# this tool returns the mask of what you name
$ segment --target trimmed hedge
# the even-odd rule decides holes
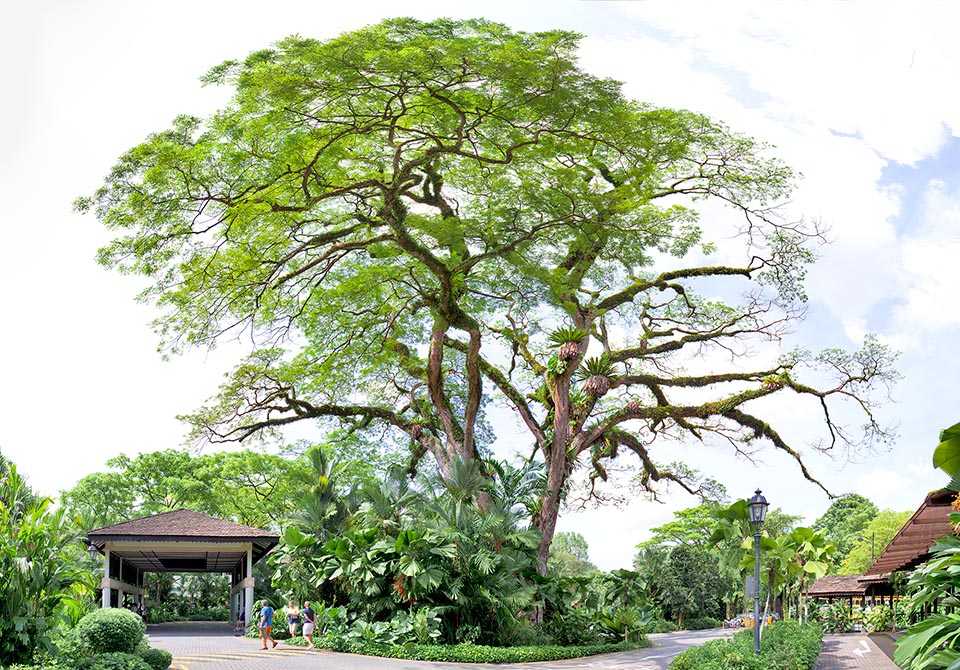
[[[143,659],[139,656],[133,654],[121,652],[113,652],[111,653],[100,653],[85,661],[79,666],[81,670],[152,670],[150,665]]]
[[[143,640],[146,626],[140,616],[128,610],[116,608],[108,608],[95,610],[81,619],[74,630],[75,637],[88,653],[97,654],[116,652],[135,653]]]
[[[687,630],[702,630],[716,628],[720,628],[722,624],[720,620],[710,617],[702,617],[700,618],[694,618],[687,621],[684,624]]]
[[[678,631],[678,626],[672,622],[663,620],[657,620],[650,624],[648,632],[651,633],[670,633]]]
[[[819,624],[808,623],[801,626],[794,621],[783,621],[774,623],[764,628],[760,655],[755,654],[753,647],[753,630],[741,630],[731,638],[714,640],[701,646],[688,649],[673,659],[669,667],[673,670],[812,670],[820,653],[823,632]]]
[[[389,645],[342,640],[331,636],[325,636],[314,640],[316,646],[334,651],[407,660],[471,663],[517,663],[546,661],[585,657],[599,654],[623,651],[651,646],[645,637],[638,643],[625,643],[572,646],[543,645],[537,646],[495,647],[465,643],[454,645]],[[284,642],[293,646],[306,646],[305,638],[297,637]]]

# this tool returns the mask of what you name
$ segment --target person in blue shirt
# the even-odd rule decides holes
[[[272,648],[276,647],[277,643],[272,636],[272,627],[274,614],[274,610],[265,599],[261,603],[261,614],[259,626],[263,643],[262,649],[267,649],[267,640],[272,642]]]

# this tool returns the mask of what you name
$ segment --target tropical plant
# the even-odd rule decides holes
[[[882,605],[876,605],[870,608],[863,618],[864,626],[868,632],[876,632],[885,631],[891,628],[894,623],[894,611],[890,606]]]
[[[0,576],[0,665],[29,663],[35,651],[46,652],[52,651],[51,637],[55,627],[67,610],[76,613],[83,609],[82,601],[92,593],[91,576],[85,569],[84,553],[80,541],[80,529],[62,508],[53,509],[51,499],[35,495],[15,466],[0,455]]]
[[[960,661],[960,614],[952,612],[943,613],[935,611],[918,623],[911,625],[897,641],[896,662],[909,670],[938,670],[944,668],[954,668]],[[932,549],[933,559],[913,572],[908,583],[916,589],[910,599],[910,606],[913,612],[938,605],[950,608],[960,606],[960,601],[955,594],[960,590],[960,537],[950,536],[937,542]],[[960,526],[960,514],[955,512],[949,516],[955,527]]]
[[[649,612],[643,612],[635,607],[622,607],[609,614],[600,615],[598,622],[603,631],[617,636],[625,643],[638,642],[642,637],[644,632],[654,620]]]
[[[896,662],[909,670],[936,670],[960,667],[960,614],[935,612],[918,623],[911,625],[897,641]],[[932,548],[933,558],[914,572],[909,579],[909,587],[915,589],[910,598],[910,608],[915,611],[938,603],[952,609],[960,604],[956,595],[960,590],[960,537],[952,534],[936,543]],[[947,488],[953,491],[960,490],[960,422],[941,431],[939,443],[933,453],[933,465],[943,471],[951,478]],[[960,525],[960,514],[952,512],[949,519],[956,530]]]

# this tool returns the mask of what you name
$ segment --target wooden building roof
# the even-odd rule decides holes
[[[817,580],[807,589],[807,595],[813,597],[837,597],[862,596],[865,591],[865,586],[859,582],[862,575],[828,575]]]
[[[936,541],[955,532],[949,518],[952,503],[957,496],[957,492],[938,490],[929,494],[923,503],[886,547],[861,579],[865,581],[886,580],[890,573],[898,571],[911,570],[926,562],[931,556],[930,549]]]

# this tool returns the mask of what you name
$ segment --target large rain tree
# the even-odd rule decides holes
[[[613,459],[630,454],[642,488],[669,480],[697,492],[693,472],[658,460],[654,446],[667,439],[691,439],[749,454],[765,442],[793,457],[809,479],[800,451],[757,414],[751,402],[774,394],[807,397],[825,419],[823,450],[847,447],[884,436],[872,413],[871,389],[891,379],[888,351],[870,341],[857,353],[793,354],[760,366],[747,355],[758,342],[777,339],[803,311],[802,276],[820,232],[778,217],[773,206],[790,192],[792,173],[752,141],[697,113],[655,107],[625,99],[617,82],[592,77],[576,65],[577,34],[561,31],[521,33],[487,21],[394,19],[326,41],[290,37],[243,60],[215,66],[203,81],[234,88],[232,103],[206,120],[184,116],[123,155],[95,196],[77,201],[118,235],[99,255],[103,265],[154,280],[141,298],[162,308],[157,330],[168,350],[211,346],[224,337],[247,337],[255,348],[207,405],[190,418],[198,434],[217,441],[249,439],[304,420],[336,425],[379,439],[410,441],[412,468],[427,453],[446,474],[457,460],[477,459],[492,444],[491,407],[506,408],[527,432],[530,450],[546,463],[547,485],[533,523],[541,530],[540,567],[544,570],[559,511],[578,466],[604,480]],[[832,405],[847,400],[865,414],[866,433],[848,432]],[[718,372],[688,375],[686,365],[716,352]],[[718,203],[708,225],[698,217],[698,201]],[[712,240],[722,240],[727,261],[711,262]],[[701,295],[739,296],[720,302]]]

